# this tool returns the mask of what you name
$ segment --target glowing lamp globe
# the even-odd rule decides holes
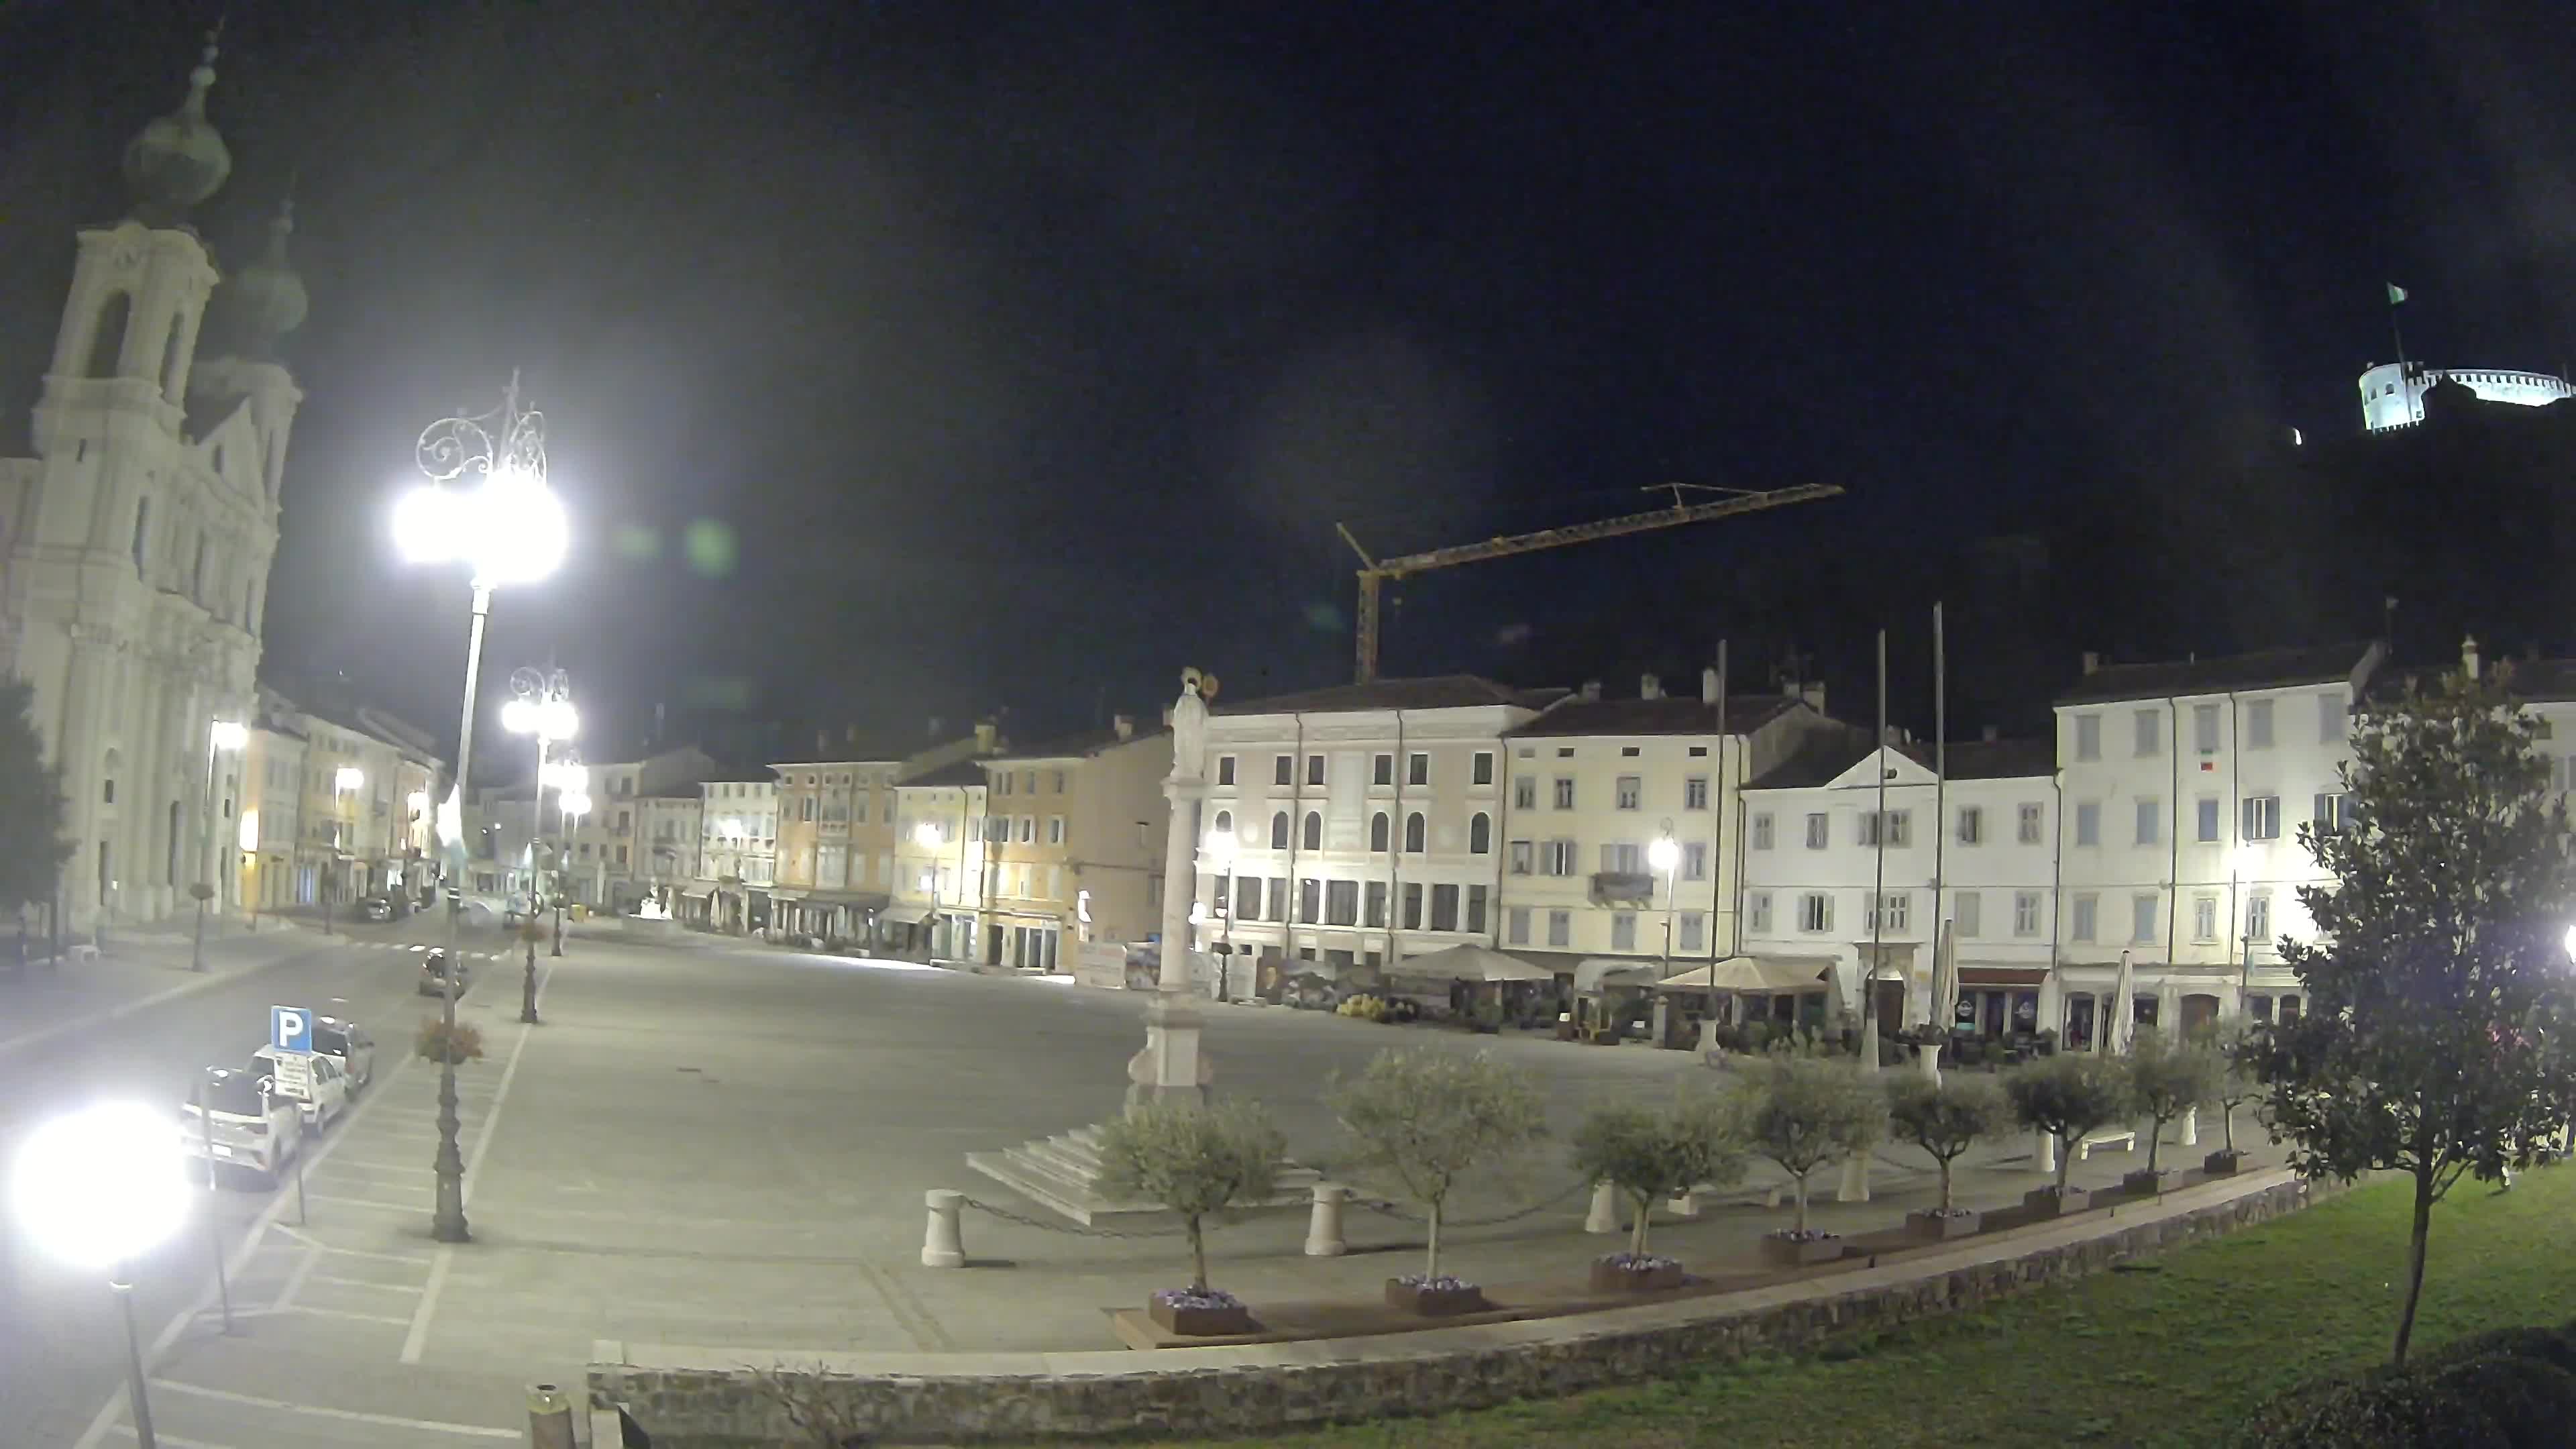
[[[80,1267],[106,1267],[137,1257],[169,1238],[186,1221],[191,1193],[174,1116],[135,1103],[118,1101],[85,1108],[39,1125],[20,1148],[13,1173],[11,1199],[16,1219],[53,1254]]]
[[[1680,853],[1678,845],[1669,837],[1661,837],[1650,843],[1647,852],[1648,862],[1654,870],[1668,872],[1677,864]]]

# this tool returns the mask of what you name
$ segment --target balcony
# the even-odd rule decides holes
[[[1647,904],[1651,902],[1654,886],[1654,878],[1651,872],[1603,871],[1591,875],[1591,899],[1596,904]]]

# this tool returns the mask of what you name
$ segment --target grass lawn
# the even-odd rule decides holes
[[[1832,1344],[1820,1356],[1750,1360],[1668,1382],[1509,1405],[1479,1413],[1296,1433],[1254,1442],[1284,1446],[1629,1446],[1686,1445],[2048,1446],[2069,1443],[2202,1446],[2220,1442],[2256,1399],[2311,1374],[2384,1360],[2399,1305],[2411,1187],[2383,1180],[2295,1215],[2066,1286],[2037,1291],[1989,1309]],[[2435,1211],[2416,1347],[2499,1325],[2566,1322],[2576,1311],[2576,1255],[2568,1251],[2576,1208],[2576,1165],[2524,1174],[2509,1194],[2466,1180]]]

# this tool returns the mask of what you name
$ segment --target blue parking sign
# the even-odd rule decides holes
[[[308,1053],[312,1050],[312,1014],[303,1008],[272,1005],[270,1045],[283,1052]]]

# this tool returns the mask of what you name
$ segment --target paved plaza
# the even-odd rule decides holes
[[[1177,1237],[1089,1237],[968,1211],[965,1270],[920,1267],[924,1190],[944,1187],[1043,1222],[1052,1216],[967,1169],[964,1156],[1100,1120],[1121,1107],[1125,1063],[1141,1041],[1141,998],[1039,981],[803,954],[671,930],[608,928],[577,936],[546,976],[544,1026],[518,1025],[518,971],[486,966],[460,1013],[484,1028],[486,1058],[461,1072],[472,1244],[450,1248],[429,1241],[434,1070],[390,1056],[364,1103],[311,1154],[300,1224],[293,1191],[230,1194],[238,1332],[227,1337],[203,1314],[175,1325],[155,1370],[163,1441],[237,1449],[502,1443],[516,1436],[527,1382],[579,1383],[595,1341],[906,1351],[1115,1348],[1105,1312],[1182,1279],[1186,1259]],[[1270,1103],[1300,1159],[1329,1168],[1336,1137],[1322,1097],[1328,1078],[1395,1044],[1494,1050],[1546,1085],[1556,1138],[1513,1180],[1483,1185],[1456,1206],[1469,1220],[1551,1202],[1507,1224],[1452,1232],[1449,1265],[1485,1282],[1574,1273],[1612,1241],[1581,1232],[1587,1201],[1563,1163],[1563,1137],[1592,1102],[1664,1099],[1681,1082],[1716,1076],[1691,1054],[1386,1026],[1279,1008],[1210,1007],[1207,1034],[1221,1089]],[[1420,1229],[1404,1219],[1354,1209],[1346,1258],[1305,1258],[1302,1211],[1220,1227],[1211,1242],[1219,1282],[1252,1298],[1374,1297],[1379,1279],[1416,1266]],[[418,931],[385,928],[380,939],[334,943],[330,970],[363,979],[380,1035],[398,1043],[433,1003],[403,998]],[[1738,1195],[1655,1229],[1657,1246],[1686,1259],[1740,1258],[1789,1212]],[[96,1320],[77,1350],[98,1358],[75,1446],[126,1442],[103,1295],[57,1282],[55,1297]],[[1851,1232],[1884,1228],[1931,1195],[1931,1174],[1904,1149],[1883,1150],[1871,1204],[1820,1204],[1819,1224]],[[2016,1142],[1961,1174],[1965,1202],[2001,1205],[2039,1181]],[[203,1292],[202,1244],[155,1267]],[[2076,1169],[2078,1181],[2107,1182],[2138,1160],[2115,1152]],[[243,985],[252,994],[318,989],[283,979]]]

